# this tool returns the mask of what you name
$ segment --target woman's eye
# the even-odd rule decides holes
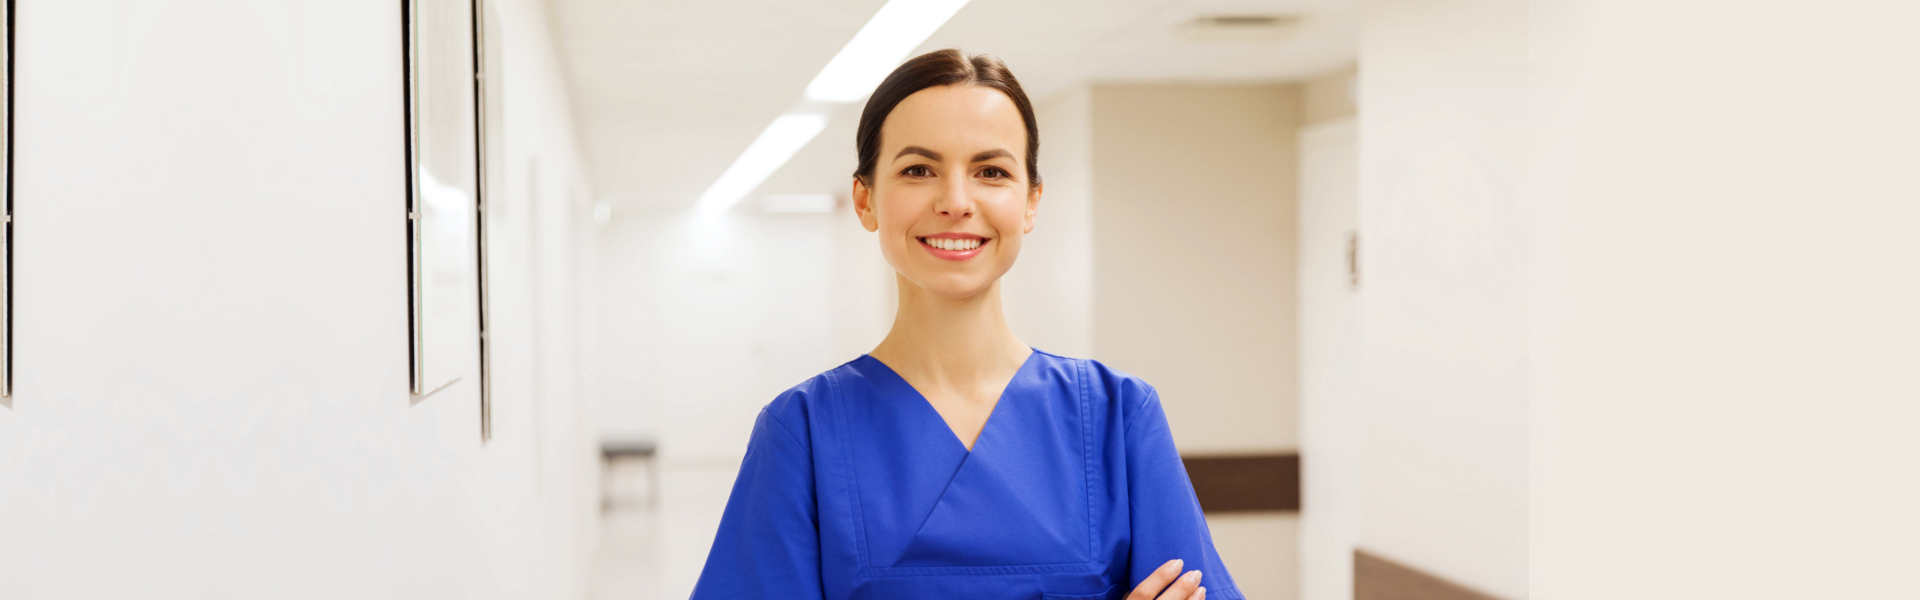
[[[997,167],[988,167],[982,170],[982,176],[989,178],[1002,178],[1009,177],[1009,174],[1004,170]]]
[[[931,170],[923,165],[917,165],[908,167],[901,173],[910,177],[927,177],[932,175]]]

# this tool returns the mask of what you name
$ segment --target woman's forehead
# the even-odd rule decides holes
[[[888,116],[881,129],[882,160],[890,161],[899,150],[908,146],[918,146],[941,152],[970,153],[1003,148],[1019,155],[1024,155],[1026,133],[1023,118],[1012,100],[1000,90],[982,86],[938,86],[918,91],[902,100]]]

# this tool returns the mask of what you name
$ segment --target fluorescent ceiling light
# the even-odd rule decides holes
[[[824,102],[854,102],[869,94],[908,54],[923,43],[969,0],[889,0],[828,64],[807,87],[806,95],[809,100]]]
[[[699,199],[696,206],[703,211],[718,212],[728,210],[759,185],[823,130],[827,121],[825,116],[813,114],[788,114],[776,118],[745,151]]]
[[[797,195],[768,195],[762,201],[761,206],[764,211],[770,213],[825,213],[832,212],[837,202],[836,198],[829,194],[799,194]]]
[[[869,94],[899,63],[966,4],[968,0],[889,0],[810,83],[806,91],[806,99],[817,102],[854,102]],[[777,118],[700,198],[696,206],[703,211],[722,212],[731,208],[760,184],[824,129],[827,117],[815,114],[788,114]]]

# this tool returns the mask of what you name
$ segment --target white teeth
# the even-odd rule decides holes
[[[978,239],[926,238],[922,238],[923,242],[932,247],[950,251],[965,251],[975,249],[981,246],[984,240]]]

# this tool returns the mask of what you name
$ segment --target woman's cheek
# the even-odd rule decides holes
[[[889,262],[894,264],[898,268],[906,266],[903,261],[909,260],[913,249],[909,243],[910,239],[908,234],[912,229],[914,222],[911,218],[901,218],[912,213],[902,210],[906,207],[894,206],[890,214],[895,216],[891,221],[883,221],[881,231],[884,237],[882,243]]]

